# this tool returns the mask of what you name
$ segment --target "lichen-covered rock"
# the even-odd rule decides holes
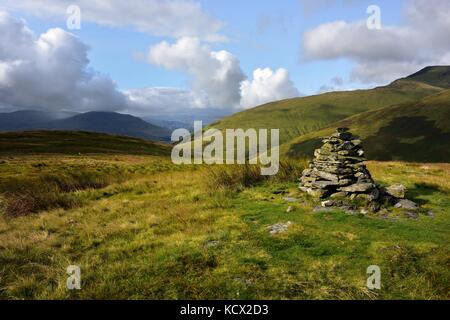
[[[395,198],[402,199],[404,199],[406,195],[407,191],[407,189],[404,185],[400,184],[395,184],[393,185],[388,187],[384,189],[384,192],[389,195]]]

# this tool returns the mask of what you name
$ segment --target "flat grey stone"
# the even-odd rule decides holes
[[[210,247],[214,247],[218,246],[220,242],[215,240],[211,241],[208,241],[205,245],[205,247],[209,248]]]
[[[355,193],[353,192],[360,192],[362,193],[367,192],[371,190],[375,187],[375,185],[371,183],[356,183],[358,184],[354,184],[347,187],[340,188],[339,191]]]
[[[273,235],[274,235],[287,232],[289,228],[292,224],[293,223],[289,221],[285,223],[279,223],[272,225],[267,228],[268,229],[270,234]]]
[[[414,210],[418,209],[418,205],[414,202],[410,200],[406,199],[402,199],[395,204],[395,208],[400,208],[408,210]]]

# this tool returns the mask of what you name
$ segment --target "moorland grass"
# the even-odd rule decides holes
[[[377,216],[349,215],[339,211],[318,213],[313,211],[315,203],[297,190],[295,179],[283,181],[269,180],[256,182],[235,192],[211,192],[211,183],[206,180],[210,168],[198,167],[169,168],[161,171],[160,162],[153,159],[131,157],[118,161],[128,170],[142,173],[124,181],[115,182],[102,189],[87,189],[77,193],[88,200],[82,206],[70,209],[59,208],[33,215],[12,218],[4,214],[0,218],[0,298],[19,299],[229,299],[450,299],[450,249],[448,245],[450,239],[449,166],[436,164],[415,164],[370,162],[369,167],[377,181],[382,184],[397,182],[406,184],[413,199],[421,202],[424,209],[433,211],[434,217],[420,215],[419,219],[388,219]],[[73,291],[66,290],[66,267],[73,264],[81,266],[82,290]],[[382,290],[370,290],[366,288],[367,266],[377,264],[382,270]],[[288,221],[293,222],[287,233],[275,235],[268,233],[269,225]],[[9,166],[10,173],[37,174],[34,167],[20,168]],[[66,166],[67,162],[77,163],[76,159],[67,160],[56,158],[50,167]],[[298,198],[297,203],[288,203],[283,199],[288,196]],[[287,206],[292,206],[294,210],[286,213]]]
[[[0,164],[0,192],[5,214],[11,216],[20,216],[58,208],[68,209],[82,205],[88,199],[79,195],[81,191],[89,189],[101,189],[114,183],[120,183],[137,176],[141,176],[153,172],[169,170],[172,166],[168,159],[157,157],[150,157],[144,158],[137,156],[92,156],[30,156],[10,157]]]

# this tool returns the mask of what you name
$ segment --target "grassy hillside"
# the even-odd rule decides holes
[[[363,138],[364,144],[368,158],[374,160],[396,160],[426,162],[450,162],[450,89],[425,98],[418,102],[393,106],[360,114],[335,123],[328,128],[301,136],[288,143],[282,147],[282,152],[291,157],[307,157],[312,155],[315,148],[320,146],[321,138],[331,134],[336,127],[348,127],[356,134]]]
[[[0,133],[0,157],[17,154],[38,153],[70,154],[73,155],[90,153],[128,154],[133,155],[170,155],[170,148],[168,145],[141,140],[136,138],[115,136],[106,134],[83,132],[57,131],[30,131],[27,132]]]
[[[271,103],[227,117],[211,126],[218,129],[235,128],[280,128],[280,143],[285,143],[301,135],[321,129],[333,123],[359,113],[392,105],[416,101],[427,96],[443,90],[427,84],[405,79],[394,83],[388,86],[367,90],[327,93],[319,95],[285,100]]]
[[[0,299],[269,299],[449,299],[450,283],[449,256],[450,226],[449,213],[450,171],[448,165],[419,165],[395,163],[368,163],[377,181],[384,184],[398,182],[406,184],[410,190],[409,197],[422,204],[424,210],[433,210],[434,218],[421,214],[417,220],[379,216],[349,215],[339,211],[314,212],[312,200],[299,193],[294,179],[287,182],[265,182],[230,192],[212,192],[207,168],[182,167],[181,172],[168,168],[156,170],[160,160],[151,161],[146,157],[119,158],[111,162],[105,154],[104,159],[88,158],[92,165],[100,161],[97,167],[117,165],[119,170],[135,170],[136,166],[145,174],[138,174],[125,181],[116,181],[101,189],[90,188],[73,192],[72,196],[79,201],[75,207],[59,207],[33,215],[14,217],[0,212]],[[33,158],[17,158],[14,165],[0,165],[2,176],[19,169],[25,178],[28,173],[39,174],[36,164],[43,162],[58,172],[77,159],[57,156],[53,159]],[[66,289],[66,268],[70,265],[80,265],[82,286],[81,290],[70,291]],[[375,264],[381,268],[382,290],[367,290],[367,267]],[[270,225],[289,222],[291,227],[284,233],[269,234]],[[288,203],[283,199],[287,196],[298,198],[298,202]],[[295,208],[287,214],[288,205]]]
[[[425,83],[430,85],[447,89],[450,89],[450,66],[436,66],[432,67],[427,67],[412,75],[406,78],[406,79],[419,82],[421,83]]]

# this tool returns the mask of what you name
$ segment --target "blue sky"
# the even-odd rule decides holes
[[[352,21],[365,20],[369,16],[366,12],[368,6],[375,3],[373,1],[355,0],[348,3],[344,1],[336,1],[329,4],[317,4],[315,9],[307,13],[299,0],[267,1],[249,0],[244,1],[234,0],[225,1],[203,0],[201,3],[205,11],[226,24],[222,33],[229,38],[227,42],[213,44],[213,49],[230,51],[238,57],[245,72],[250,76],[254,69],[261,67],[269,67],[273,69],[283,67],[288,69],[295,84],[302,94],[314,94],[331,79],[337,76],[346,78],[351,70],[352,62],[345,59],[339,59],[331,61],[307,62],[301,60],[302,51],[300,39],[304,31],[324,23],[339,20]],[[136,53],[145,52],[150,46],[158,43],[162,40],[171,40],[171,37],[158,37],[136,31],[132,28],[117,28],[101,26],[91,22],[82,22],[82,30],[70,30],[91,47],[89,57],[93,68],[111,76],[123,90],[138,87],[156,86],[189,88],[189,80],[183,72],[169,71],[142,62],[135,58]],[[375,1],[382,11],[382,24],[395,25],[400,23],[404,2],[400,0],[392,1]],[[35,32],[40,33],[55,27],[66,28],[65,20],[54,17],[50,19],[36,18],[22,12],[21,17],[25,18],[30,26]],[[365,84],[354,83],[351,87],[367,87]]]
[[[20,19],[34,34],[35,42],[27,42],[31,52],[42,50],[36,43],[52,28],[63,30],[62,34],[52,31],[46,36],[55,48],[74,51],[75,61],[89,59],[89,64],[73,65],[62,60],[62,56],[47,52],[46,61],[54,60],[59,69],[71,70],[73,88],[68,84],[64,88],[73,91],[66,94],[73,100],[75,95],[85,105],[79,108],[76,101],[64,100],[64,91],[57,92],[60,109],[107,109],[110,104],[116,105],[113,111],[125,111],[140,115],[180,112],[205,112],[215,109],[230,113],[274,100],[335,90],[348,90],[382,85],[412,73],[427,65],[450,63],[450,47],[448,43],[450,4],[448,0],[310,0],[259,1],[255,0],[137,0],[126,2],[115,0],[88,1],[84,0],[0,0],[0,8],[9,16],[1,21],[0,27],[13,33]],[[66,7],[71,4],[77,4],[81,11],[81,30],[66,30]],[[371,4],[381,9],[381,28],[374,30],[367,29],[366,22],[370,15],[366,11]],[[27,108],[35,98],[28,97],[0,102],[0,108]],[[4,87],[10,87],[23,72],[15,72],[16,65],[10,64],[11,73],[4,77]],[[38,52],[36,58],[26,54],[31,66],[44,62]],[[11,40],[4,36],[0,44],[6,48]],[[37,106],[43,108],[52,102],[44,100]],[[38,68],[33,73],[37,80],[47,75],[36,75]],[[33,88],[41,96],[44,88]],[[97,100],[94,96],[107,96],[108,99]],[[23,59],[24,53],[15,58]]]

